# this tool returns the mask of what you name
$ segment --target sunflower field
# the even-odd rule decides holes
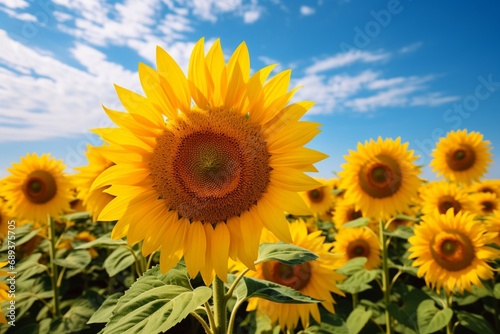
[[[492,163],[491,144],[479,133],[464,129],[450,132],[436,142],[430,165],[438,181],[424,181],[416,156],[400,138],[378,138],[367,141],[346,153],[342,170],[330,179],[314,179],[315,164],[327,156],[305,146],[320,132],[318,123],[300,120],[315,103],[308,101],[290,102],[297,88],[290,89],[291,70],[271,75],[272,65],[250,73],[250,55],[244,42],[226,59],[219,40],[205,53],[203,38],[193,47],[187,76],[169,53],[158,46],[156,69],[140,63],[139,72],[143,93],[139,94],[117,85],[115,89],[125,111],[103,109],[116,127],[93,129],[104,144],[87,148],[87,164],[67,174],[65,163],[48,155],[27,154],[8,169],[8,176],[0,180],[0,324],[0,333],[202,333],[213,334],[250,333],[351,333],[500,333],[500,281],[498,272],[500,253],[500,181],[484,178]]]

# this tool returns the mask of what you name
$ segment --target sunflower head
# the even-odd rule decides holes
[[[299,291],[306,295],[322,300],[322,305],[327,311],[334,313],[332,292],[340,295],[344,295],[338,288],[336,284],[346,277],[333,271],[339,267],[339,259],[328,251],[332,245],[324,242],[325,238],[320,231],[308,233],[306,223],[300,220],[290,224],[293,244],[309,250],[318,255],[318,259],[291,266],[275,261],[268,261],[257,265],[255,273],[250,271],[247,275],[277,283]],[[321,319],[317,304],[281,304],[254,298],[249,300],[247,311],[255,310],[268,316],[273,323],[278,323],[283,330],[288,329],[293,330],[301,320],[304,329],[310,325],[310,314],[316,322],[320,323]],[[267,230],[263,231],[261,242],[278,242],[277,238]],[[244,268],[240,265],[240,271]]]
[[[39,157],[36,153],[21,157],[20,163],[13,163],[11,168],[7,169],[11,174],[4,179],[3,191],[8,201],[7,205],[11,206],[14,216],[20,219],[24,218],[39,221],[47,221],[47,214],[55,218],[61,213],[69,209],[69,204],[72,198],[71,190],[72,186],[68,176],[64,172],[65,167],[62,162],[51,158],[49,154],[45,154]]]
[[[238,259],[253,269],[257,255],[262,227],[268,228],[281,240],[290,241],[290,231],[284,212],[304,216],[310,212],[298,193],[317,188],[320,184],[304,173],[314,170],[314,163],[325,158],[325,154],[303,147],[319,132],[317,123],[298,121],[313,104],[309,102],[288,103],[296,90],[288,90],[291,72],[286,70],[268,79],[274,66],[265,67],[250,76],[250,61],[247,47],[243,42],[226,62],[218,39],[205,55],[203,38],[195,45],[190,61],[187,77],[168,53],[157,47],[157,70],[140,63],[139,74],[146,97],[144,97],[117,86],[117,93],[127,112],[104,109],[119,128],[95,129],[110,146],[106,157],[114,164],[99,175],[93,183],[90,191],[107,186],[106,192],[115,197],[100,213],[99,220],[119,220],[112,232],[113,239],[126,236],[129,243],[143,242],[142,250],[145,255],[160,250],[160,268],[165,272],[183,257],[190,275],[195,276],[199,271],[208,285],[215,273],[225,281],[228,257]]]
[[[89,164],[86,166],[74,168],[79,172],[73,176],[72,175],[75,184],[78,188],[77,199],[81,201],[81,205],[92,214],[93,220],[96,221],[101,211],[114,197],[106,193],[105,191],[109,186],[96,187],[92,188],[93,183],[98,176],[110,167],[114,165],[114,163],[106,157],[108,146],[99,146],[99,147],[88,145],[87,147],[86,156]]]
[[[367,270],[378,268],[380,264],[380,249],[379,240],[376,234],[370,229],[366,227],[360,227],[356,228],[341,228],[335,237],[335,241],[333,244],[333,253],[341,256],[340,265],[342,265],[354,258],[361,257],[368,258],[365,266]]]
[[[461,293],[465,290],[471,291],[473,286],[481,286],[481,280],[493,278],[493,270],[486,262],[500,257],[500,251],[485,245],[493,242],[497,236],[497,232],[491,232],[485,224],[479,224],[474,220],[475,216],[466,212],[454,213],[451,208],[444,215],[436,212],[425,215],[421,224],[415,227],[415,235],[408,239],[411,245],[409,257],[415,259],[412,266],[419,267],[417,274],[420,278],[424,275],[427,285],[439,291],[442,287],[448,294],[457,291]]]
[[[356,204],[356,210],[361,210],[364,216],[379,218],[387,218],[401,211],[407,209],[410,199],[416,196],[420,181],[418,177],[420,170],[413,162],[418,158],[412,152],[407,150],[408,143],[400,144],[400,137],[395,140],[389,139],[382,140],[380,136],[377,141],[370,140],[363,145],[358,143],[357,151],[351,151],[345,158],[348,162],[342,166],[343,170],[340,174],[341,178],[341,188],[346,189],[345,198],[349,201]]]
[[[440,139],[432,153],[433,159],[430,164],[435,172],[437,172],[438,176],[442,175],[447,179],[461,183],[469,184],[473,181],[477,181],[482,176],[486,173],[488,165],[492,162],[489,143],[491,142],[483,140],[483,135],[473,131],[469,133],[468,134],[466,129],[449,132],[446,137]]]
[[[472,202],[474,202],[477,209],[477,214],[479,215],[486,216],[492,214],[496,210],[500,210],[500,199],[494,193],[483,192],[477,193],[470,195]]]
[[[302,196],[314,215],[318,216],[324,220],[329,220],[328,214],[332,209],[334,201],[334,197],[332,193],[333,187],[333,182],[322,179],[316,179],[321,185],[321,186],[310,190],[306,192],[301,193]]]
[[[422,202],[422,211],[425,215],[436,211],[441,214],[445,214],[451,208],[455,214],[461,211],[472,212],[477,212],[477,207],[465,190],[456,184],[442,181],[438,181],[434,182],[430,182],[421,192]]]

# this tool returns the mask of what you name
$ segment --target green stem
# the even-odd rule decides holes
[[[494,298],[494,324],[496,332],[499,332],[500,330],[499,317],[500,313],[498,299],[496,298]],[[495,278],[493,278],[493,287],[495,286],[496,282]]]
[[[132,247],[128,246],[125,246],[131,253],[133,255],[135,264],[135,270],[139,279],[142,275],[141,268],[141,263]]]
[[[205,321],[201,316],[194,312],[191,312],[190,315],[191,315],[202,325],[204,329],[206,334],[212,334],[212,331],[208,325]]]
[[[359,301],[358,300],[358,293],[354,293],[353,292],[352,297],[353,311],[357,306]]]
[[[207,302],[204,304],[208,319],[209,319],[210,328],[215,328],[215,321],[214,317],[210,304]]]
[[[234,290],[239,282],[250,269],[247,268],[236,277],[225,296],[225,302],[227,303],[228,300],[232,297]]]
[[[449,294],[445,292],[445,308],[453,309],[451,308],[452,304],[452,295],[451,293]],[[452,319],[450,319],[446,325],[446,332],[447,334],[451,334],[454,332],[452,323]]]
[[[53,293],[53,314],[55,318],[59,318],[60,316],[59,295],[59,291],[57,283],[58,277],[58,269],[55,260],[56,248],[55,250],[56,244],[55,221],[48,214],[48,225],[49,229],[48,230],[50,242],[50,246],[49,253],[51,265],[51,281]]]
[[[386,242],[384,231],[384,224],[382,220],[380,220],[379,223],[380,244],[382,256],[382,290],[384,297],[385,308],[386,330],[386,334],[392,334],[392,320],[389,312],[388,307],[390,303],[390,296],[391,284],[389,271],[388,260],[388,246]]]
[[[230,316],[230,318],[228,326],[227,334],[232,334],[235,322],[237,311],[244,300],[241,300],[235,304]]]
[[[213,328],[213,334],[225,334],[227,326],[226,319],[226,309],[225,290],[225,286],[223,281],[217,276],[215,276],[212,286],[213,288],[213,296],[214,312],[215,328]]]

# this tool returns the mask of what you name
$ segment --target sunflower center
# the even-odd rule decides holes
[[[493,212],[495,208],[495,204],[493,202],[489,201],[484,201],[481,203],[482,209],[482,211],[485,213],[491,213]]]
[[[322,188],[318,188],[308,191],[307,193],[309,200],[314,203],[321,203],[324,198],[325,194],[324,190]]]
[[[390,197],[398,191],[402,183],[402,172],[399,163],[391,157],[384,155],[378,155],[375,162],[370,163],[363,167],[358,174],[360,185],[364,192],[375,198],[381,198]]]
[[[476,160],[476,155],[474,149],[467,145],[463,145],[451,151],[446,155],[446,161],[449,168],[455,171],[462,171],[467,170],[473,166]]]
[[[348,258],[350,259],[358,257],[366,257],[368,258],[370,254],[370,247],[367,241],[366,241],[362,239],[358,239],[358,240],[351,241],[347,247],[347,250],[346,250]]]
[[[449,271],[459,271],[464,269],[471,265],[475,257],[475,251],[471,240],[465,235],[460,232],[455,231],[451,232],[443,231],[435,236],[430,245],[431,254],[434,259],[440,266]]]
[[[362,217],[362,213],[358,210],[350,209],[347,214],[347,221],[351,221]]]
[[[271,169],[268,163],[269,154],[260,127],[243,116],[231,111],[217,109],[208,111],[194,110],[178,119],[169,121],[168,129],[158,138],[150,165],[156,188],[169,209],[177,211],[180,216],[196,221],[213,224],[238,216],[258,201],[266,190],[269,183],[269,173]]]
[[[33,203],[38,204],[43,204],[48,202],[56,196],[57,190],[57,186],[56,181],[52,175],[48,172],[40,170],[38,170],[30,173],[27,177],[22,187],[23,192],[28,200]]]
[[[277,261],[269,261],[263,263],[263,275],[266,280],[286,286],[292,288],[296,290],[300,290],[307,286],[311,276],[311,268],[308,262],[307,262],[292,266],[281,263]]]
[[[457,214],[462,208],[460,202],[451,196],[444,196],[439,199],[438,206],[438,210],[440,214],[445,214],[449,210],[447,209],[453,208],[454,212],[454,214]]]

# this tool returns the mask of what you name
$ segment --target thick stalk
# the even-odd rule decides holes
[[[445,307],[451,309],[452,303],[452,294],[450,293],[445,292]],[[446,325],[446,333],[448,334],[452,334],[453,332],[452,318]]]
[[[226,310],[225,289],[224,282],[217,276],[215,276],[212,286],[213,290],[214,315],[215,324],[215,328],[213,328],[213,334],[225,334],[227,329],[226,314]]]
[[[53,313],[55,318],[60,318],[59,294],[59,290],[57,282],[58,278],[58,270],[57,266],[55,262],[56,246],[56,242],[55,223],[53,219],[48,214],[48,230],[50,242],[50,246],[49,253],[51,265],[51,281],[53,293]]]
[[[386,240],[384,232],[384,224],[381,219],[379,222],[379,234],[382,259],[382,290],[384,297],[385,308],[386,330],[386,334],[392,334],[392,319],[388,310],[388,307],[390,303],[390,296],[391,284],[389,272],[388,259],[388,245],[386,244]]]

